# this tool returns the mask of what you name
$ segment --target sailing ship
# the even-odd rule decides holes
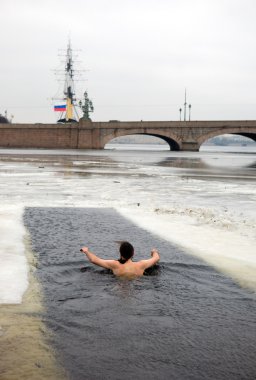
[[[54,111],[61,112],[61,117],[56,121],[59,123],[73,123],[79,121],[79,116],[77,108],[78,107],[82,110],[83,114],[82,120],[91,120],[89,114],[94,111],[94,108],[92,102],[88,97],[86,90],[84,93],[84,99],[79,101],[78,104],[76,103],[74,79],[75,74],[73,57],[71,45],[70,40],[68,43],[66,55],[65,69],[64,92],[64,96],[61,100],[65,100],[65,104],[57,105],[54,106]]]

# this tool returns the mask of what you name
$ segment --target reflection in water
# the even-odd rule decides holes
[[[88,151],[64,151],[65,155],[60,151],[41,150],[34,156],[34,150],[24,150],[18,153],[15,149],[11,150],[12,155],[6,154],[4,148],[0,152],[1,157],[0,172],[7,174],[12,173],[17,164],[20,163],[20,175],[34,170],[42,175],[52,172],[55,177],[64,176],[68,178],[81,177],[85,178],[94,174],[105,175],[111,174],[128,177],[133,175],[133,171],[141,167],[147,168],[158,167],[158,174],[165,176],[175,176],[179,175],[184,178],[223,179],[242,179],[255,180],[254,171],[256,164],[255,154],[239,154],[218,152],[214,153],[206,152],[166,152],[154,151],[150,152],[146,151]],[[147,171],[143,170],[140,175],[146,175]],[[55,157],[58,152],[58,158]]]
[[[213,156],[206,156],[202,157],[202,161],[208,165],[214,167],[231,167],[229,168],[238,167],[254,167],[256,164],[255,154],[251,157],[247,155],[239,155],[230,154],[227,156],[223,156],[219,154],[217,154]]]
[[[151,151],[141,151],[135,149],[133,155],[131,150],[126,151],[124,150],[116,151],[100,150],[96,151],[84,150],[55,150],[11,149],[0,149],[0,155],[2,163],[2,170],[6,166],[5,163],[10,161],[14,163],[19,162],[30,164],[38,164],[38,168],[43,169],[42,163],[54,166],[57,171],[59,167],[87,167],[91,168],[101,166],[105,167],[117,163],[127,163],[145,165],[155,165],[184,168],[205,168],[206,166],[227,167],[254,167],[256,164],[256,157],[255,159],[256,150],[249,147],[243,147],[241,152],[232,150],[228,147],[222,147],[222,150],[212,151],[211,146],[207,146],[199,152],[179,152],[152,150],[152,143],[148,147]],[[56,162],[56,154],[58,157],[58,162]]]

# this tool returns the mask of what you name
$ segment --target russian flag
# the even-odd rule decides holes
[[[55,105],[54,107],[54,111],[58,111],[61,112],[66,111],[66,105]]]

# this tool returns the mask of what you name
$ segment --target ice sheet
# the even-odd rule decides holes
[[[0,214],[0,263],[1,261],[0,270],[0,303],[10,304],[22,302],[22,297],[28,285],[28,269],[23,240],[25,234],[25,230],[22,221],[23,207],[17,205],[15,206],[10,205],[6,206],[1,205]]]

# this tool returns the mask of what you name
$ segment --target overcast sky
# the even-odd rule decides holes
[[[76,56],[76,68],[88,70],[83,73],[83,81],[76,83],[77,97],[81,97],[86,89],[96,109],[91,118],[97,121],[105,121],[110,119],[127,120],[179,120],[179,108],[183,107],[185,87],[187,91],[187,100],[192,106],[191,118],[196,120],[215,119],[256,119],[256,0],[250,0],[42,0],[1,0],[0,39],[1,43],[0,78],[0,114],[7,110],[9,115],[14,114],[13,122],[55,122],[58,116],[53,111],[53,97],[61,95],[63,83],[57,81],[53,70],[64,67],[63,59],[60,55],[65,53],[69,36]]]

